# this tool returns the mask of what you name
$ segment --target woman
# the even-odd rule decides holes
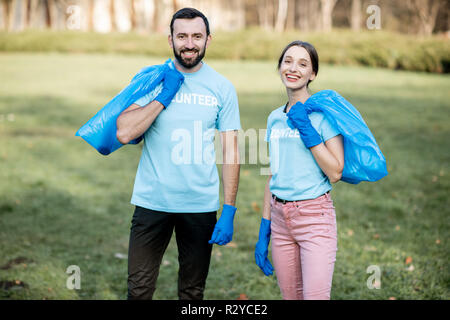
[[[278,69],[281,80],[286,87],[288,102],[271,113],[268,119],[266,140],[269,144],[271,174],[265,187],[263,216],[261,222],[258,241],[255,252],[256,263],[266,275],[272,275],[273,268],[267,257],[269,240],[272,233],[272,258],[283,299],[330,299],[331,286],[337,247],[337,234],[335,210],[330,196],[331,184],[340,180],[344,164],[344,153],[342,137],[320,111],[308,114],[304,104],[311,95],[308,90],[309,83],[314,80],[318,73],[318,56],[314,47],[307,42],[293,41],[283,51],[278,62]]]

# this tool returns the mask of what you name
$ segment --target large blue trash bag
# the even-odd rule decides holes
[[[75,136],[80,136],[100,153],[103,155],[107,155],[123,146],[117,139],[116,134],[117,128],[116,121],[120,113],[141,97],[160,86],[167,68],[173,68],[173,64],[169,58],[164,64],[149,66],[142,69],[133,77],[129,85],[126,87],[110,101],[94,116],[76,132]],[[131,144],[137,144],[142,140],[142,136],[129,142]]]
[[[308,113],[315,111],[323,112],[326,117],[336,129],[340,132],[343,137],[344,151],[344,167],[341,180],[348,183],[357,184],[362,181],[376,181],[384,177],[388,174],[386,166],[386,161],[374,137],[357,109],[339,94],[332,90],[324,90],[316,93],[309,98],[305,103],[305,107]]]

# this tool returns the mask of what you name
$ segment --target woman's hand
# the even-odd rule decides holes
[[[300,102],[298,102],[292,106],[290,110],[287,114],[288,120],[288,125],[295,128],[299,130],[300,136],[303,142],[308,149],[322,143],[322,139],[312,125],[308,115],[305,106]]]
[[[263,218],[262,217],[259,232],[259,238],[255,248],[255,259],[256,263],[264,273],[267,277],[273,274],[273,267],[268,258],[268,248],[270,240],[271,229],[270,224],[271,226],[271,221]]]

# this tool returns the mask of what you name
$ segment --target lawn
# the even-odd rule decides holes
[[[2,53],[0,57],[0,208],[0,299],[125,299],[127,287],[127,254],[130,223],[134,207],[129,203],[142,145],[123,147],[105,158],[74,133],[80,127],[128,83],[129,79],[143,66],[163,62],[165,58],[150,58],[140,55],[64,54],[22,54]],[[368,68],[321,65],[319,75],[311,86],[313,92],[324,89],[335,89],[357,107],[371,129],[387,160],[389,175],[379,182],[351,185],[341,182],[334,185],[332,196],[335,202],[338,226],[338,251],[331,299],[450,299],[449,245],[449,219],[450,103],[450,76]],[[261,164],[249,164],[247,156],[241,172],[233,241],[229,246],[214,246],[205,299],[236,299],[243,293],[250,299],[281,299],[275,277],[265,277],[254,262],[254,248],[257,238],[266,176],[260,175]],[[243,130],[265,128],[267,117],[272,110],[285,102],[286,98],[275,69],[276,62],[205,60],[232,81],[238,92]],[[177,299],[177,251],[173,238],[163,260],[154,299]],[[81,290],[70,290],[66,288],[67,268],[75,264],[81,269]],[[367,281],[371,274],[366,272],[369,266],[377,266],[381,272],[380,289],[368,289]]]

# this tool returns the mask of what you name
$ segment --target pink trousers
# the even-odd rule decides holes
[[[331,287],[337,248],[337,231],[335,210],[331,196],[327,193],[315,199],[291,202],[285,204],[272,200],[271,201],[272,260],[283,299],[290,300],[299,300],[308,299],[319,300],[330,299]]]

